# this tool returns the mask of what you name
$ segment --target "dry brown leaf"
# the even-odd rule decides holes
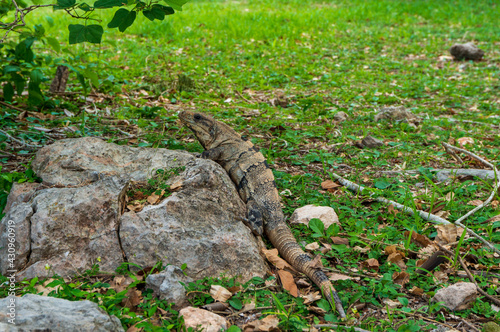
[[[317,307],[311,306],[307,308],[309,309],[308,310],[321,316],[323,316],[327,313],[326,312],[324,309]]]
[[[378,263],[377,259],[371,258],[366,260],[361,263],[361,268],[372,269],[376,271],[378,271],[379,267],[379,261]]]
[[[307,304],[312,303],[322,298],[319,292],[313,292],[306,295],[301,295],[301,298],[305,299],[303,304]]]
[[[417,232],[412,232],[411,239],[412,242],[417,244],[424,248],[431,244],[432,242],[429,238],[424,235],[416,233]],[[409,231],[405,231],[404,235],[407,237],[409,236]]]
[[[242,311],[248,311],[252,310],[256,308],[256,305],[254,301],[249,302],[251,303],[246,303],[243,308]]]
[[[278,250],[276,249],[272,249],[268,250],[266,249],[262,249],[262,253],[265,255],[267,260],[279,269],[281,269],[281,270],[285,268],[295,271],[295,269],[289,264],[284,260],[282,258],[278,257]]]
[[[442,282],[446,282],[449,278],[447,273],[442,271],[435,271],[433,274],[436,279]]]
[[[111,288],[115,290],[118,293],[126,289],[129,285],[135,281],[135,280],[128,276],[124,276],[118,275],[119,276],[115,276],[113,280],[109,283]]]
[[[330,192],[334,192],[335,190],[335,188],[341,187],[341,185],[336,183],[331,180],[327,180],[321,183],[321,185],[322,189],[327,190]]]
[[[405,271],[401,271],[403,272],[394,272],[392,276],[394,283],[404,286],[404,284],[408,283],[410,279],[410,274]]]
[[[444,219],[446,219],[452,214],[448,211],[447,211],[441,210],[443,211],[440,211],[436,213],[435,214],[435,215]]]
[[[126,294],[126,298],[122,300],[121,304],[125,307],[132,309],[133,309],[139,304],[142,302],[142,293],[136,289],[132,288],[128,290]]]
[[[447,193],[445,197],[445,200],[449,202],[450,201],[454,198],[455,195],[453,191],[452,193],[451,191]]]
[[[396,215],[401,212],[394,208],[394,205],[390,204],[387,209],[389,210],[387,211],[391,214]]]
[[[335,236],[332,236],[331,239],[332,240],[334,244],[340,244],[349,245],[349,240],[346,238],[339,237]]]
[[[156,204],[160,199],[160,196],[155,193],[151,194],[151,195],[147,197],[147,202],[152,205]]]
[[[394,245],[389,245],[391,246],[386,246],[384,250],[385,254],[388,255],[398,252],[397,249],[398,248]]]
[[[278,324],[279,324],[279,320],[276,315],[270,315],[260,320],[255,320],[244,325],[243,328],[243,332],[250,332],[254,331],[259,332],[272,332],[279,331]]]
[[[424,293],[423,289],[422,289],[418,287],[414,286],[413,288],[409,290],[410,293],[417,296],[422,296]]]
[[[289,291],[292,296],[297,297],[298,295],[298,290],[297,286],[294,281],[292,274],[290,272],[283,270],[279,270],[277,271],[284,289]]]
[[[474,139],[470,137],[462,137],[458,139],[457,140],[457,141],[461,148],[468,144],[474,144]]]
[[[353,280],[354,278],[347,275],[336,273],[330,273],[329,272],[328,277],[330,281],[345,280]]]
[[[486,219],[486,223],[492,223],[498,221],[500,221],[500,214],[498,215],[497,215],[488,219],[487,221]]]
[[[388,261],[396,265],[403,270],[406,270],[406,266],[403,260],[403,257],[401,253],[397,252],[393,253],[388,256]]]
[[[321,256],[320,255],[316,255],[312,260],[310,263],[310,266],[314,268],[319,268],[319,269],[323,268],[323,264],[321,260]]]
[[[462,235],[458,233],[457,227],[453,224],[440,224],[435,226],[436,229],[438,234],[437,235],[435,239],[435,241],[441,244],[446,244],[451,243],[456,241],[457,237]]]
[[[143,210],[144,204],[140,203],[133,203],[135,204],[131,204],[127,205],[127,208],[131,211],[135,212],[139,212]]]
[[[43,297],[44,296],[47,296],[50,292],[54,291],[57,293],[61,287],[61,285],[58,285],[54,287],[45,287],[52,282],[56,279],[50,278],[43,282],[43,284],[38,284],[34,286],[38,293],[42,292]]]
[[[493,200],[490,204],[493,209],[497,209],[499,207],[500,203],[498,200]]]
[[[169,187],[170,191],[176,191],[182,188],[183,184],[183,182],[182,181],[178,181],[174,183]]]
[[[483,201],[476,199],[478,200],[473,200],[468,202],[467,205],[478,206],[482,205],[483,203]]]
[[[240,285],[236,285],[238,286],[235,286],[227,288],[232,294],[234,294],[243,290],[243,287]]]
[[[318,250],[320,247],[318,243],[316,242],[312,242],[314,243],[311,243],[305,246],[305,249],[309,251],[311,251]]]
[[[211,285],[210,294],[213,299],[220,302],[225,302],[232,297],[232,293],[228,290],[222,286],[218,285]]]
[[[363,248],[359,246],[355,246],[354,248],[353,246],[353,249],[362,253],[366,253],[372,249],[368,246],[364,248]]]

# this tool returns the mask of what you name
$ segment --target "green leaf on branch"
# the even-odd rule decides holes
[[[43,95],[40,89],[40,85],[44,77],[42,73],[39,69],[35,69],[31,71],[30,76],[30,81],[28,85],[28,93],[29,91],[28,99],[29,103],[34,104],[32,105],[37,105],[43,102]]]
[[[94,9],[91,7],[86,3],[82,3],[80,4],[79,4],[78,8],[86,12],[91,11]]]
[[[94,4],[94,8],[108,8],[117,7],[125,5],[127,5],[127,1],[125,0],[97,0]]]
[[[3,92],[4,100],[8,102],[11,102],[13,98],[14,94],[14,90],[12,84],[10,83],[8,83],[3,86]]]
[[[54,10],[63,9],[69,8],[75,5],[76,4],[76,0],[57,0],[57,5],[53,7]]]
[[[182,6],[188,2],[190,0],[165,0],[163,1],[174,9],[180,11],[182,11]]]
[[[11,73],[11,78],[15,85],[17,94],[20,95],[21,95],[24,89],[25,82],[26,82],[24,78],[20,75],[18,73],[12,72]]]
[[[15,50],[15,55],[18,60],[22,60],[26,62],[32,62],[34,58],[34,55],[32,49],[31,51],[31,47],[35,39],[34,37],[30,37],[26,39],[17,44]]]
[[[12,72],[19,72],[21,70],[20,67],[12,65],[6,65],[3,69],[4,74],[6,74]]]
[[[143,15],[149,19],[151,22],[155,19],[162,21],[165,17],[165,15],[171,15],[175,13],[174,9],[171,7],[155,4],[149,9],[143,11]]]
[[[51,37],[47,37],[46,39],[47,43],[51,46],[54,51],[59,52],[60,52],[60,45],[56,38]]]
[[[124,32],[128,27],[132,25],[136,18],[137,12],[128,10],[123,8],[121,8],[116,11],[114,16],[110,23],[108,23],[108,28],[119,28],[119,32]]]
[[[86,26],[80,24],[68,25],[69,33],[69,44],[73,44],[85,42],[96,43],[100,43],[102,38],[103,30],[102,26],[98,25],[90,25]]]

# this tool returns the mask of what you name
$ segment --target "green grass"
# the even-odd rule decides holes
[[[442,322],[447,311],[407,292],[415,285],[430,296],[444,284],[428,276],[412,277],[404,288],[393,283],[392,274],[401,270],[387,261],[384,249],[389,243],[409,248],[405,261],[411,273],[415,269],[419,247],[409,242],[405,230],[436,238],[436,227],[417,217],[390,213],[386,205],[340,190],[334,194],[321,190],[320,184],[334,171],[359,184],[383,189],[381,195],[411,207],[426,209],[443,204],[452,222],[474,207],[465,204],[475,199],[484,200],[491,191],[491,183],[470,179],[449,184],[436,184],[424,177],[432,177],[432,168],[462,168],[439,144],[470,136],[475,142],[466,148],[499,166],[500,132],[487,124],[500,125],[500,39],[500,5],[495,1],[307,1],[197,1],[186,4],[183,10],[157,24],[140,17],[124,34],[106,28],[102,45],[67,45],[67,25],[76,21],[61,13],[48,10],[29,14],[28,24],[44,23],[48,35],[56,37],[67,51],[57,55],[47,45],[37,44],[37,52],[55,60],[44,68],[45,75],[52,78],[56,63],[67,61],[98,73],[99,80],[92,90],[103,98],[88,102],[71,96],[57,99],[55,108],[42,110],[56,116],[56,120],[38,120],[28,117],[28,124],[57,128],[67,124],[77,127],[73,137],[85,135],[103,136],[121,144],[128,143],[113,126],[103,124],[98,116],[88,113],[66,118],[62,110],[66,108],[76,113],[84,107],[110,110],[113,117],[127,119],[141,130],[140,136],[149,146],[202,151],[198,143],[186,142],[193,134],[175,124],[177,111],[189,108],[211,113],[254,141],[272,165],[280,192],[288,188],[292,195],[283,195],[284,211],[288,217],[297,208],[308,204],[327,205],[336,209],[342,225],[338,235],[349,239],[349,246],[332,244],[330,238],[321,238],[332,245],[332,250],[322,256],[324,265],[350,274],[369,258],[379,259],[379,277],[363,277],[358,280],[336,281],[335,285],[346,308],[361,304],[358,326],[375,331],[429,331],[437,325],[417,317],[413,313]],[[330,311],[326,316],[312,315],[300,300],[273,289],[282,304],[293,304],[294,311],[280,314],[282,325],[299,329],[299,322],[310,324],[336,320]],[[403,105],[422,117],[422,123],[416,129],[404,123],[373,122],[376,109],[391,105]],[[465,221],[467,225],[498,246],[500,223],[483,223],[499,213],[497,205],[485,207]],[[487,53],[482,62],[457,62],[443,60],[452,44],[472,41]],[[469,252],[479,258],[478,264],[498,269],[500,260],[470,238],[465,238],[456,252],[462,256]],[[480,317],[499,322],[500,317],[484,297],[480,297],[471,309],[454,313],[480,326]],[[33,142],[49,143],[39,134],[17,131],[16,112],[9,111],[1,128]],[[257,293],[248,290],[237,298],[244,303],[257,298],[257,306],[278,306],[267,289]],[[353,143],[369,134],[388,143],[378,149],[359,149]],[[299,243],[317,241],[312,231],[304,226],[291,226]],[[386,314],[382,313],[385,298],[396,301],[402,297],[403,307]],[[419,170],[416,176],[392,177],[379,172],[400,169]],[[493,295],[497,286],[484,277],[475,277],[482,288]],[[177,82],[179,74],[194,80],[194,88],[183,90]],[[113,310],[127,327],[143,318],[125,318],[126,312]],[[341,125],[332,120],[338,111],[345,111],[350,118]],[[206,291],[213,279],[189,286],[193,290]],[[68,89],[81,94],[83,90],[74,76]],[[104,26],[110,21],[114,10],[99,14]],[[211,301],[210,297],[201,295],[192,300],[198,306]],[[471,159],[464,158],[468,168],[483,167]],[[464,279],[448,271],[450,284]],[[375,310],[386,319],[366,315],[367,310]],[[180,326],[174,315],[164,326]],[[486,125],[464,123],[459,120],[483,121]],[[370,247],[366,253],[355,250],[355,246]],[[151,331],[154,325],[152,320],[142,324]],[[45,16],[53,18],[54,25],[49,28]],[[455,192],[454,200],[446,201],[445,195]],[[23,172],[24,167],[8,165],[11,169]],[[134,127],[125,127],[127,131],[138,134]],[[9,149],[4,142],[0,142],[1,150]],[[164,302],[160,308],[171,310]]]

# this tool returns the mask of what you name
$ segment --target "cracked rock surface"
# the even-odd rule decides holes
[[[12,263],[6,260],[0,260],[0,272],[7,275],[7,270],[18,270],[17,279],[50,276],[56,273],[62,276],[71,276],[91,268],[93,264],[98,263],[102,272],[113,272],[122,263],[126,261],[145,267],[152,266],[161,260],[164,264],[178,265],[187,264],[186,275],[195,279],[211,276],[218,277],[222,272],[229,276],[241,276],[242,281],[265,274],[266,266],[258,251],[257,242],[247,227],[237,219],[245,216],[245,206],[225,171],[217,164],[209,160],[197,159],[187,152],[162,149],[138,148],[109,144],[97,138],[82,138],[61,140],[40,150],[32,164],[34,171],[44,181],[40,184],[15,184],[9,196],[5,215],[0,224],[0,255],[7,258],[9,226],[14,226],[15,234],[16,260]],[[147,206],[140,212],[124,211],[125,197],[130,181],[146,181],[156,169],[167,170],[178,167],[185,167],[184,171],[174,178],[166,180],[182,184],[178,190],[157,204]]]

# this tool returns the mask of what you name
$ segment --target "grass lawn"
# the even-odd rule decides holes
[[[453,222],[475,207],[469,202],[488,198],[494,183],[466,177],[447,183],[436,183],[433,169],[456,168],[488,168],[476,160],[463,154],[463,166],[442,148],[441,142],[459,146],[460,138],[472,138],[465,148],[500,167],[500,4],[496,1],[365,1],[359,0],[319,1],[275,0],[271,1],[192,1],[160,23],[141,17],[123,33],[105,27],[102,44],[68,45],[68,24],[80,23],[63,13],[50,10],[36,11],[28,15],[28,25],[43,23],[47,35],[58,39],[62,50],[58,54],[47,45],[36,43],[35,53],[52,61],[41,68],[48,79],[54,76],[56,64],[67,63],[87,77],[87,95],[74,74],[70,74],[69,94],[54,97],[40,113],[54,115],[48,120],[30,116],[20,123],[18,110],[0,109],[3,129],[34,144],[48,144],[54,140],[45,132],[26,129],[35,125],[50,128],[75,127],[71,137],[100,136],[121,144],[127,143],[119,129],[137,136],[127,144],[202,151],[189,130],[177,124],[177,112],[188,109],[211,113],[259,146],[273,169],[282,196],[285,215],[290,216],[295,209],[311,203],[335,208],[342,226],[328,235],[302,225],[291,226],[299,243],[324,243],[332,249],[323,254],[322,261],[327,270],[349,275],[353,278],[334,282],[350,318],[348,322],[369,331],[429,331],[441,325],[458,326],[464,320],[478,328],[488,321],[500,322],[500,314],[488,299],[480,295],[470,309],[452,312],[428,300],[439,288],[461,281],[469,281],[457,259],[444,264],[434,275],[418,276],[414,274],[421,246],[409,240],[413,232],[435,239],[441,231],[423,218],[393,212],[391,206],[337,187],[329,191],[320,186],[334,172],[354,182],[376,189],[377,194],[415,209],[440,212],[443,217]],[[291,312],[279,314],[282,330],[297,331],[314,324],[339,323],[327,303],[306,304],[279,288],[237,294],[240,303],[257,300],[257,306],[290,305]],[[490,272],[475,278],[480,288],[499,299],[500,258],[470,236],[448,247],[462,257],[470,270]],[[160,324],[155,306],[167,310],[170,306],[147,295],[142,318],[114,307],[108,310],[119,317],[126,328],[137,323],[147,331],[180,327],[175,311]],[[500,249],[500,221],[487,222],[500,213],[500,198],[497,192],[491,204],[465,220],[465,224]],[[373,121],[377,111],[386,106],[403,106],[422,118],[416,126],[396,121]],[[483,61],[452,61],[448,50],[453,44],[471,41],[486,52]],[[0,159],[4,173],[23,172],[33,153],[10,149],[1,135],[0,148],[17,156]],[[403,269],[389,262],[386,247],[396,245],[403,254],[410,280],[402,286],[392,279]],[[357,142],[369,134],[385,142],[378,148],[360,148]],[[128,125],[114,126],[103,122],[102,118],[128,120]],[[104,26],[112,19],[114,9],[98,15]],[[201,293],[192,300],[199,307],[212,298]],[[208,280],[190,289],[206,291],[215,280]],[[379,267],[360,271],[369,259],[377,260]],[[243,327],[244,319],[236,315],[229,318],[230,323]],[[342,111],[348,115],[345,122],[335,121],[333,116]],[[329,235],[347,239],[349,244],[336,244]],[[36,292],[31,284],[25,281],[25,292]],[[16,106],[29,108],[21,99]],[[69,118],[63,109],[78,115]],[[390,300],[400,304],[394,309]],[[404,170],[416,171],[405,175]]]

